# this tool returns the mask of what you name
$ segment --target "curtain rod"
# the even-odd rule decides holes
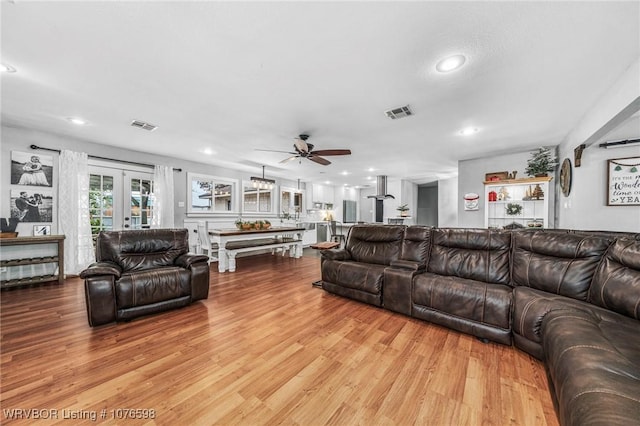
[[[88,155],[89,158],[104,160],[117,162],[135,165],[154,168],[155,166],[151,164],[129,161],[125,160],[121,160],[110,158],[99,156],[92,155]],[[32,144],[29,148],[36,150],[42,150],[60,153],[62,150],[40,147],[36,145]],[[182,172],[182,168],[173,168],[173,171]]]
[[[626,140],[612,141],[599,144],[599,147],[604,148],[610,148],[624,146],[629,144],[640,143],[640,139],[628,139]]]

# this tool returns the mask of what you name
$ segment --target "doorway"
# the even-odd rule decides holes
[[[94,235],[103,230],[119,230],[146,229],[150,228],[153,217],[153,174],[149,172],[125,170],[120,168],[89,164],[90,176],[89,203],[91,228]]]
[[[431,226],[438,227],[438,182],[434,181],[426,184],[418,185],[418,205],[416,219],[416,224],[427,226]]]

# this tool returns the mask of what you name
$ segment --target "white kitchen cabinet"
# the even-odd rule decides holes
[[[313,202],[320,202],[324,204],[334,204],[334,189],[332,186],[317,184],[313,184],[312,194]]]

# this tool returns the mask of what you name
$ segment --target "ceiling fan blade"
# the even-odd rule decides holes
[[[294,145],[296,149],[303,153],[307,153],[309,152],[309,148],[307,144],[304,140],[298,138],[298,139],[295,140]]]
[[[296,154],[295,152],[285,151],[278,150],[262,149],[253,149],[256,151],[274,152],[285,153],[292,154]]]
[[[298,155],[294,155],[290,157],[283,160],[278,163],[282,164],[287,163],[299,157]]]
[[[311,155],[307,157],[310,160],[322,165],[328,165],[332,163],[328,160],[322,157],[316,156],[314,152],[314,155]]]
[[[313,151],[312,154],[317,155],[333,156],[334,155],[351,155],[351,151],[348,149],[329,149],[325,150],[321,150]]]

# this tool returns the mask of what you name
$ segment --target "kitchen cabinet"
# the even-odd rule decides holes
[[[547,228],[551,226],[549,221],[550,215],[550,200],[554,198],[553,188],[550,184],[551,177],[516,179],[497,181],[484,181],[485,191],[484,197],[485,209],[485,227],[501,229],[509,227]]]
[[[314,226],[314,228],[312,229],[307,229],[304,231],[303,238],[303,246],[307,247],[313,244],[317,243],[317,231]]]
[[[324,204],[334,204],[334,189],[332,186],[328,186],[317,184],[312,184],[313,189],[312,192],[313,202],[320,202]]]

